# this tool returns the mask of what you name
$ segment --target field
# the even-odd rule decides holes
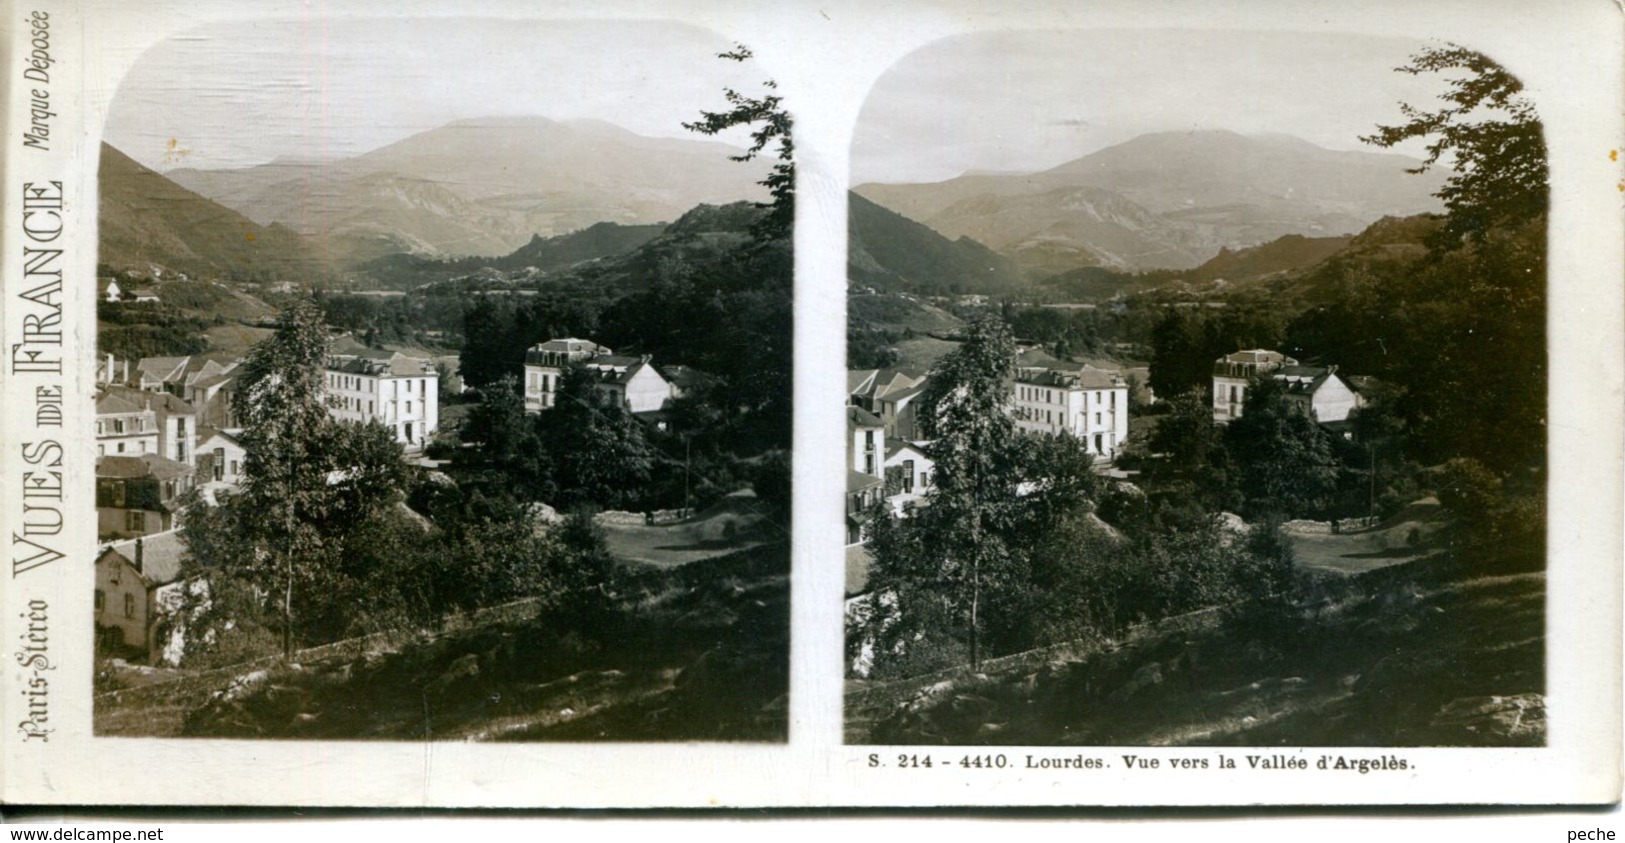
[[[1298,567],[1307,570],[1331,573],[1354,574],[1415,560],[1439,549],[1444,520],[1438,500],[1430,497],[1412,504],[1390,519],[1370,529],[1331,533],[1324,523],[1305,530],[1289,523],[1285,529]]]
[[[729,552],[755,546],[782,538],[755,508],[753,499],[730,496],[711,508],[690,518],[671,523],[646,524],[641,515],[633,513],[600,513],[594,521],[605,531],[606,543],[611,553],[621,560],[663,568],[681,566]]]

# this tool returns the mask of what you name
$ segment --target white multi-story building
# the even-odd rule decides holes
[[[1066,434],[1079,438],[1087,451],[1101,459],[1112,460],[1128,437],[1129,397],[1127,383],[1119,373],[1086,365],[1052,360],[1028,360],[1018,362],[1011,398],[1012,416],[1019,431],[1038,434]]]
[[[1298,366],[1298,361],[1275,351],[1262,349],[1251,349],[1238,351],[1220,358],[1215,363],[1213,373],[1213,416],[1215,422],[1226,423],[1241,416],[1242,409],[1251,380],[1258,377],[1269,375],[1287,366]]]
[[[567,338],[551,340],[535,345],[527,351],[524,363],[525,378],[524,387],[526,412],[536,413],[554,407],[563,372],[570,365],[583,363],[599,355],[611,356],[612,350],[589,340]]]
[[[351,355],[330,355],[326,363],[325,384],[328,395],[333,399],[328,411],[338,420],[361,423],[376,421],[393,430],[397,441],[410,450],[420,450],[438,428],[438,372],[431,361],[388,351],[369,351]]]
[[[554,407],[564,370],[571,365],[583,366],[596,375],[595,388],[632,413],[649,413],[662,410],[676,394],[672,384],[653,366],[649,356],[617,355],[609,348],[588,340],[567,338],[551,340],[534,346],[526,352],[524,392],[526,411],[536,413]]]
[[[98,456],[134,456],[159,453],[159,427],[156,413],[147,402],[135,399],[122,392],[104,391],[97,399],[95,410],[95,436]]]
[[[1242,416],[1249,384],[1255,378],[1268,377],[1284,385],[1288,399],[1300,405],[1309,416],[1322,424],[1333,424],[1347,421],[1351,413],[1365,404],[1362,397],[1338,375],[1336,366],[1306,366],[1278,352],[1260,349],[1238,351],[1215,361],[1213,381],[1213,412],[1215,422],[1226,423]]]

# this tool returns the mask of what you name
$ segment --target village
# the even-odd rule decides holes
[[[913,507],[928,505],[934,467],[916,414],[930,385],[930,372],[912,368],[849,370],[848,374],[846,500],[845,504],[847,595],[852,598],[864,594],[870,555],[867,550],[867,526],[879,502],[896,517],[905,517]],[[1004,409],[1021,433],[1033,436],[1060,435],[1076,440],[1101,476],[1126,482],[1142,472],[1117,468],[1116,457],[1130,442],[1131,407],[1156,402],[1148,386],[1132,397],[1128,377],[1145,378],[1145,367],[1105,368],[1090,363],[1059,360],[1031,341],[1017,345],[1009,396]],[[1253,349],[1234,352],[1214,361],[1210,391],[1213,423],[1222,426],[1242,416],[1248,388],[1261,378],[1281,386],[1292,407],[1314,421],[1327,435],[1352,439],[1352,417],[1365,403],[1362,393],[1378,388],[1373,378],[1339,375],[1337,366],[1306,366],[1274,350]]]
[[[1485,136],[1538,137],[1540,124],[1512,74],[1471,50],[1418,47],[1398,72],[1425,84],[1398,109],[1302,115],[1281,125],[1237,126],[1234,114],[1275,107],[1277,94],[1225,90],[1183,101],[1187,112],[1230,101],[1244,106],[1142,132],[1091,120],[1118,108],[1120,74],[1102,78],[1075,40],[1035,38],[951,45],[909,59],[875,85],[853,141],[848,258],[845,495],[846,742],[891,745],[1539,745],[1545,741],[1541,599],[1544,593],[1544,163],[1538,142],[1514,149]],[[1072,70],[1068,78],[1030,74],[987,59],[1017,42]],[[1123,111],[1151,124],[1166,120],[1166,85]],[[975,97],[978,75],[997,70],[1021,81]],[[1489,173],[1517,173],[1511,192],[1478,191]],[[1344,67],[1380,86],[1396,63]],[[1137,75],[1159,77],[1167,61],[1134,60]],[[1099,90],[1115,92],[1094,111],[1071,111]],[[928,129],[912,104],[943,103]],[[1412,143],[1432,154],[1402,166]],[[1486,123],[1456,125],[1482,107]],[[1080,151],[1073,132],[1095,136]]]
[[[787,733],[794,163],[787,116],[744,48],[673,30],[647,60],[682,68],[660,96],[640,81],[637,96],[534,91],[489,81],[484,66],[460,71],[477,98],[426,99],[412,120],[384,128],[371,116],[320,137],[239,132],[236,118],[204,118],[187,136],[211,140],[208,162],[146,136],[168,117],[138,107],[111,120],[101,151],[96,299],[94,624],[97,734],[157,737],[784,741]],[[579,34],[541,26],[519,40],[525,55],[568,55],[586,79],[645,78],[619,59],[579,61]],[[323,93],[352,103],[345,115],[375,115],[400,59],[393,49]],[[234,62],[213,62],[195,85],[236,91]],[[480,24],[409,28],[410,39],[472,38]],[[274,51],[263,53],[268,74],[303,74]],[[252,40],[300,37],[276,24]],[[333,141],[333,157],[303,158],[303,151]],[[166,74],[173,54],[152,54],[150,65]]]
[[[205,353],[187,357],[150,357],[128,362],[109,355],[99,364],[95,422],[97,530],[103,549],[96,561],[95,615],[99,641],[112,653],[135,660],[172,665],[182,662],[185,647],[175,616],[187,585],[181,577],[185,545],[181,535],[190,507],[211,507],[239,491],[247,458],[235,410],[242,360],[231,354]],[[442,361],[363,346],[348,334],[332,337],[322,375],[328,412],[335,421],[357,425],[378,424],[389,430],[406,463],[432,473],[450,461],[425,456],[441,431],[440,397],[464,392],[459,376]],[[563,338],[539,343],[527,350],[523,359],[524,411],[535,416],[554,408],[565,373],[576,368],[590,374],[594,392],[605,405],[623,409],[655,431],[666,429],[665,411],[704,375],[684,365],[657,367],[649,355],[619,355],[592,340]],[[678,510],[640,515],[636,531],[683,518],[690,513]],[[730,532],[747,529],[758,520],[747,516],[724,520]]]

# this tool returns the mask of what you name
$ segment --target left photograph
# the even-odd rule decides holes
[[[719,33],[676,23],[395,18],[274,20],[205,26],[158,43],[138,60],[111,98],[100,155],[96,389],[95,732],[98,736],[503,741],[786,741],[788,712],[793,218],[792,97],[776,87],[770,59]]]

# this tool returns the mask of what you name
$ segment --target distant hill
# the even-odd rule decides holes
[[[668,224],[626,225],[606,222],[598,223],[581,230],[551,237],[534,236],[530,242],[494,264],[502,269],[518,269],[533,267],[543,270],[553,270],[580,262],[623,253],[634,249],[652,240],[666,230]]]
[[[451,259],[436,259],[408,253],[397,253],[373,259],[358,265],[356,269],[383,287],[404,289],[490,268],[503,271],[533,269],[549,272],[561,270],[582,262],[620,255],[642,246],[666,230],[667,224],[627,226],[614,223],[599,223],[580,230],[550,237],[533,236],[531,241],[510,254],[498,257],[471,257]]]
[[[304,279],[324,273],[325,267],[301,236],[279,225],[263,225],[179,185],[141,165],[110,145],[102,144],[99,167],[99,263],[120,270],[149,271],[152,266],[197,277],[227,277],[241,279]]]
[[[1065,301],[1082,302],[1099,302],[1121,295],[1131,295],[1180,282],[1184,274],[1166,269],[1141,272],[1129,272],[1100,266],[1086,266],[1044,278],[1037,283],[1037,287]]]
[[[1045,171],[1026,174],[970,174],[934,184],[864,184],[854,189],[861,196],[926,224],[949,237],[970,236],[1019,261],[1031,272],[1060,272],[1086,265],[1123,269],[1192,269],[1224,248],[1243,248],[1293,234],[1316,238],[1352,234],[1383,216],[1437,211],[1440,175],[1406,173],[1421,162],[1401,155],[1329,150],[1287,135],[1246,136],[1226,131],[1150,133]]]
[[[1015,262],[965,236],[953,241],[928,227],[878,205],[855,193],[849,193],[848,277],[854,285],[867,285],[886,291],[1002,293],[1023,288],[1022,276]]]
[[[1403,218],[1383,217],[1355,236],[1316,238],[1287,235],[1265,244],[1235,250],[1227,249],[1193,269],[1129,272],[1103,267],[1085,267],[1042,278],[1036,288],[1069,300],[1098,302],[1120,295],[1133,295],[1159,289],[1180,289],[1212,295],[1229,291],[1263,289],[1294,300],[1315,301],[1323,299],[1333,285],[1378,263],[1408,263],[1424,255],[1423,238],[1438,226],[1438,218],[1430,214]]]
[[[1116,192],[1088,186],[1071,186],[1034,194],[1000,196],[984,194],[958,201],[927,219],[929,226],[949,237],[970,237],[1013,259],[1031,276],[1061,272],[1080,266],[1105,266],[1123,268],[1158,267],[1184,268],[1198,265],[1209,250],[1209,242],[1196,228],[1150,211]]]
[[[1307,304],[1319,304],[1331,299],[1340,286],[1367,284],[1375,277],[1402,277],[1410,266],[1424,259],[1428,252],[1425,240],[1442,226],[1442,217],[1437,215],[1416,215],[1408,217],[1386,217],[1375,222],[1348,241],[1347,245],[1310,267],[1284,274],[1278,279],[1265,282],[1280,295],[1293,297]]]
[[[1309,268],[1349,246],[1356,239],[1350,236],[1318,238],[1310,238],[1297,235],[1286,235],[1274,241],[1257,246],[1236,250],[1222,248],[1220,253],[1200,266],[1183,274],[1186,279],[1193,281],[1210,281],[1243,282],[1265,278],[1294,270]]]
[[[696,204],[767,198],[757,182],[766,174],[767,164],[730,161],[740,149],[712,141],[645,137],[597,120],[559,121],[532,117],[459,120],[353,158],[324,161],[284,159],[257,167],[229,170],[178,169],[169,174],[175,181],[263,223],[279,222],[318,240],[337,261],[355,263],[399,252],[435,257],[508,254],[534,238],[566,234],[604,221],[639,226],[674,219]]]
[[[847,312],[850,323],[881,331],[949,334],[964,329],[964,320],[937,306],[904,294],[870,294],[848,296]]]

